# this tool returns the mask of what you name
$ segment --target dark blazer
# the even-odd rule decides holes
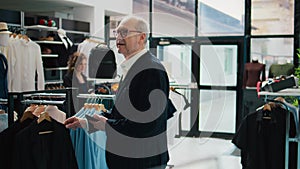
[[[38,124],[36,120],[32,122],[29,126],[18,133],[15,138],[13,161],[13,169],[74,169],[78,168],[76,159],[68,129],[66,129],[64,125],[52,119],[51,123],[45,120]],[[39,134],[40,131],[53,131],[52,133],[44,134]]]
[[[6,57],[2,54],[0,52],[0,98],[2,98],[6,99],[8,96],[8,84],[7,79],[8,65]]]
[[[105,115],[109,118],[106,124],[106,132],[107,136],[106,149],[106,159],[109,169],[144,169],[156,166],[166,165],[169,159],[167,147],[166,128],[168,115],[167,110],[169,91],[169,80],[166,71],[158,59],[150,53],[148,52],[140,57],[129,70],[126,76],[120,84],[116,97],[115,104],[110,114]]]
[[[37,120],[35,119],[37,118],[33,119],[28,118],[21,123],[19,120],[14,123],[6,129],[1,132],[0,135],[0,151],[1,149],[0,158],[0,164],[1,168],[6,169],[10,169],[12,168],[13,160],[13,152],[15,139],[15,135],[20,131],[22,130],[31,124],[33,120]]]

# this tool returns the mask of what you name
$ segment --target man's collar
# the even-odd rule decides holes
[[[144,49],[142,50],[133,56],[129,59],[128,60],[124,60],[121,64],[122,65],[120,65],[123,71],[123,76],[125,72],[125,76],[128,71],[137,60],[143,55],[147,52],[147,49]]]

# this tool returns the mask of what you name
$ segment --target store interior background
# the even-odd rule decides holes
[[[23,15],[32,14],[62,19],[76,20],[89,23],[89,29],[88,34],[107,43],[115,51],[117,63],[121,63],[124,58],[117,53],[112,31],[124,15],[133,14],[141,16],[150,22],[151,31],[148,48],[162,60],[168,71],[173,86],[177,86],[179,92],[183,93],[191,104],[187,109],[181,111],[179,118],[181,123],[177,130],[178,136],[182,138],[188,137],[211,136],[221,138],[231,138],[236,131],[242,119],[245,115],[243,109],[243,97],[242,84],[244,64],[250,61],[252,57],[257,57],[260,62],[266,64],[266,73],[267,77],[270,65],[282,59],[298,67],[298,60],[295,49],[300,48],[299,40],[300,36],[300,2],[296,0],[226,0],[221,2],[217,0],[117,0],[104,1],[84,0],[11,0],[0,2],[0,9],[18,11]],[[6,21],[7,19],[0,16],[0,20]],[[24,21],[19,25],[24,28]],[[118,74],[123,73],[118,70]]]

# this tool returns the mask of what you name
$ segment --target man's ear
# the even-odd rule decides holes
[[[142,34],[140,37],[142,41],[142,42],[146,41],[147,36],[145,35],[147,34],[143,33]]]

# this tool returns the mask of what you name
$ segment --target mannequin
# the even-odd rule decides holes
[[[282,76],[288,76],[294,74],[294,65],[290,63],[287,63],[287,60],[284,58],[279,58],[277,62],[277,63],[272,64],[269,69],[269,76],[267,77],[272,78],[274,78]]]
[[[0,22],[0,46],[8,46],[9,35],[12,33],[9,31],[8,30],[7,24],[4,22]]]
[[[67,37],[65,30],[61,29],[59,29],[57,30],[58,36],[59,36],[61,40],[64,44],[66,48],[67,49],[71,48],[73,46],[73,42]]]
[[[265,64],[259,63],[258,59],[257,57],[253,57],[251,62],[245,64],[244,78],[243,83],[243,88],[250,87],[256,87],[257,82],[260,81],[264,81],[266,76],[265,75]]]
[[[243,81],[243,110],[241,115],[242,117],[240,118],[244,118],[248,113],[253,112],[259,107],[265,103],[262,99],[263,98],[258,98],[256,89],[256,85],[258,81],[264,81],[266,77],[265,74],[265,64],[259,63],[258,58],[253,56],[251,62],[245,64],[244,78]]]
[[[6,47],[7,45],[8,47],[9,38],[9,34],[7,33],[0,33],[0,46]]]

